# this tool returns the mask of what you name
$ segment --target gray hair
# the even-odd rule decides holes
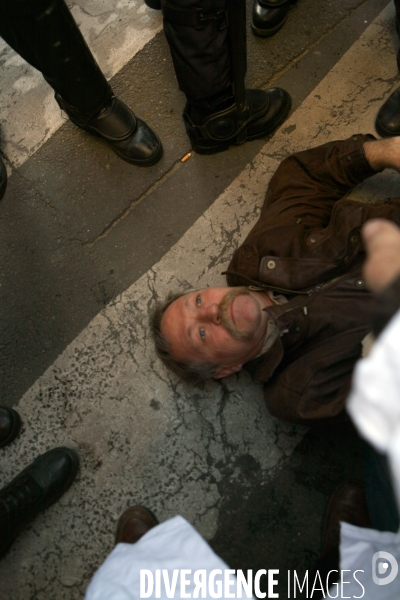
[[[219,365],[214,363],[209,363],[202,361],[190,361],[186,363],[175,360],[171,355],[171,344],[167,338],[161,332],[161,327],[162,319],[167,309],[173,302],[186,294],[187,292],[174,293],[170,292],[164,301],[157,303],[152,315],[150,324],[155,344],[157,355],[161,359],[165,366],[176,374],[182,379],[188,382],[197,383],[213,378]]]

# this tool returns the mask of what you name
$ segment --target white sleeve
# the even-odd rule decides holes
[[[86,592],[85,600],[139,600],[139,598],[160,598],[164,600],[173,597],[178,598],[186,596],[181,596],[181,577],[182,569],[193,575],[195,571],[204,570],[209,573],[216,568],[222,571],[228,568],[225,562],[213,552],[211,548],[198,532],[181,516],[176,516],[151,529],[137,542],[133,544],[120,543],[113,550],[95,574]],[[180,570],[179,575],[176,579],[174,592],[171,596],[166,594],[163,570],[168,576],[168,583],[173,582],[174,570]],[[160,573],[160,593],[158,594],[154,582],[157,569]],[[190,584],[186,587],[186,592],[192,593],[195,587],[192,577],[188,577]],[[150,578],[153,582],[152,590],[149,594]],[[207,592],[206,597],[210,597]]]
[[[400,311],[398,311],[375,343],[368,357],[359,361],[355,370],[353,382],[353,387],[348,400],[347,409],[360,433],[364,438],[380,452],[387,454],[392,471],[394,488],[400,507]]]

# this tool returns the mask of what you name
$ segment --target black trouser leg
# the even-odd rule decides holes
[[[0,0],[0,36],[19,54],[28,62],[42,73],[54,90],[60,94],[65,101],[74,106],[80,111],[94,115],[111,99],[111,90],[64,1],[60,0]]]
[[[161,0],[164,18],[164,30],[169,46],[180,90],[184,92],[191,103],[222,96],[228,89],[232,97],[240,83],[243,88],[246,69],[246,39],[245,0]],[[234,41],[232,45],[232,33]]]
[[[381,531],[397,532],[399,528],[399,515],[391,481],[391,477],[386,456],[378,453],[372,446],[365,442],[363,448],[365,487],[367,503],[373,529]]]
[[[164,19],[164,30],[169,44],[179,88],[185,93],[188,101],[183,114],[186,129],[194,151],[205,154],[221,152],[233,144],[237,145],[272,133],[288,115],[291,102],[288,93],[281,89],[261,90],[245,90],[246,56],[246,33],[245,0],[161,0]]]

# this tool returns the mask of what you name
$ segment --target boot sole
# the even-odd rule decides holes
[[[288,95],[285,104],[282,105],[281,111],[273,123],[261,132],[256,134],[247,136],[244,141],[236,142],[238,134],[230,140],[213,146],[202,146],[197,143],[192,143],[192,148],[196,153],[204,155],[210,155],[219,153],[228,150],[230,146],[234,145],[239,146],[246,142],[265,137],[274,132],[286,119],[290,111],[292,104],[290,96]],[[255,115],[254,119],[250,120],[246,125],[247,126],[257,121],[261,116]]]

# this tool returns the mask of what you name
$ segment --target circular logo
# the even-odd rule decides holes
[[[398,573],[398,562],[392,554],[384,551],[380,551],[375,553],[372,559],[372,578],[375,584],[380,585],[386,585],[392,582],[396,577]]]

